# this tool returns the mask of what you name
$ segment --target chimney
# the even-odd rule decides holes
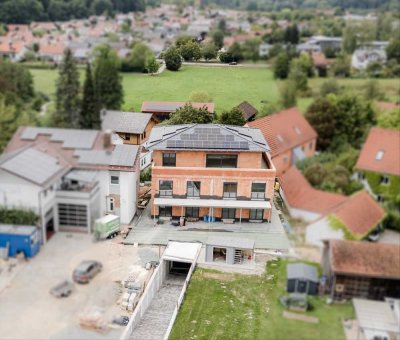
[[[112,142],[111,137],[112,133],[111,130],[105,130],[103,136],[103,145],[104,149],[108,149],[112,146]]]

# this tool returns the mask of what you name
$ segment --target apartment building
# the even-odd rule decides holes
[[[259,129],[244,127],[204,124],[191,124],[187,125],[163,126],[154,127],[147,143],[146,147],[153,151],[151,205],[151,213],[154,218],[167,219],[185,217],[190,221],[203,220],[212,222],[219,221],[226,223],[246,221],[257,222],[270,221],[276,171],[271,161],[269,154],[270,149]]]

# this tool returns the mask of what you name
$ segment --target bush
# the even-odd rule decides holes
[[[151,171],[151,167],[148,168],[140,172],[140,181],[141,183],[146,182],[147,182],[151,181],[152,175]]]
[[[173,71],[178,71],[180,68],[182,64],[182,59],[179,52],[177,48],[173,47],[170,47],[164,54],[164,59],[166,66],[167,69]]]
[[[39,219],[39,217],[34,212],[30,210],[18,209],[9,209],[5,207],[0,207],[0,223],[6,224],[29,225],[38,225]]]

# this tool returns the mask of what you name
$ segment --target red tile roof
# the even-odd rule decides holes
[[[400,108],[400,102],[387,102],[379,101],[381,102],[377,102],[376,105],[380,110],[392,110],[398,108]]]
[[[248,123],[248,126],[260,129],[271,148],[271,156],[273,157],[295,147],[305,143],[316,138],[317,134],[316,132],[296,107],[294,107],[256,120]]]
[[[359,241],[335,240],[329,240],[330,254],[330,260],[332,271],[336,273],[351,274],[362,276],[385,278],[391,278],[400,279],[400,245],[378,243],[374,243]]]
[[[152,113],[168,113],[175,112],[179,108],[183,107],[187,102],[173,102],[151,101],[146,101],[142,103],[141,112]],[[215,107],[213,103],[190,102],[191,105],[196,108],[201,108],[206,107],[209,112],[213,114]]]
[[[341,221],[354,236],[361,238],[365,237],[377,224],[381,222],[385,215],[385,212],[379,204],[365,191],[361,191],[345,199],[347,200],[334,210],[333,215]]]
[[[311,55],[313,62],[313,64],[317,67],[326,67],[330,62],[323,53],[317,52],[313,52]]]
[[[65,46],[61,44],[49,44],[47,45],[40,45],[39,54],[44,55],[63,55]]]
[[[290,206],[294,208],[305,210],[320,214],[324,214],[329,212],[342,203],[346,201],[346,197],[339,194],[330,193],[315,189],[309,184],[307,180],[295,166],[292,167],[280,176],[280,182],[286,198]]]
[[[0,45],[0,53],[19,53],[23,50],[24,46],[22,43],[13,43],[5,42],[1,44]]]
[[[363,146],[355,167],[357,169],[392,175],[400,176],[400,131],[380,128],[375,127],[371,129],[366,141]]]

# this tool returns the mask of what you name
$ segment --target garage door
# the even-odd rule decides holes
[[[67,204],[63,204],[58,204],[59,227],[87,227],[88,221],[87,207],[85,205]]]

